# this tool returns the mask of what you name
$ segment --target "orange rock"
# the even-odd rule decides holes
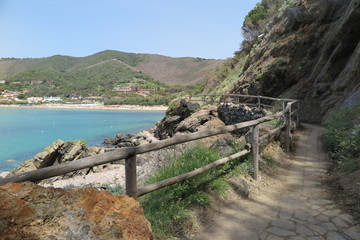
[[[125,195],[119,196],[113,195],[105,191],[100,191],[94,188],[76,189],[71,189],[67,190],[52,188],[45,188],[32,183],[27,182],[25,183],[10,183],[0,187],[0,239],[122,239],[141,240],[152,239],[151,225],[144,216],[142,207],[136,200]]]

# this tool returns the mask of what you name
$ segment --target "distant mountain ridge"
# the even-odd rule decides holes
[[[130,70],[139,74],[145,74],[158,81],[169,86],[178,85],[187,85],[197,83],[202,81],[208,72],[215,70],[218,66],[222,64],[223,60],[206,59],[186,57],[182,58],[173,58],[159,55],[149,54],[136,54],[110,50],[106,50],[86,57],[76,57],[57,55],[45,58],[36,58],[20,59],[12,58],[0,59],[0,80],[9,80],[7,81],[21,80],[21,74],[27,73],[32,70],[33,80],[37,80],[36,72],[41,75],[45,72],[53,72],[54,74],[87,72],[87,70],[95,69],[102,65],[102,70],[107,69],[103,77],[109,76],[112,68],[115,72],[118,68]]]

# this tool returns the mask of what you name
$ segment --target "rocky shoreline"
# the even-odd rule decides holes
[[[0,108],[40,108],[61,109],[91,109],[112,110],[130,110],[151,111],[164,111],[169,107],[161,105],[152,106],[132,105],[113,105],[91,104],[70,104],[48,103],[50,104],[33,105],[35,104],[27,105],[17,105],[13,104],[9,105],[0,104]]]
[[[250,107],[243,105],[230,103],[222,104],[218,106],[210,105],[201,106],[197,103],[193,103],[182,99],[167,110],[164,118],[154,126],[149,129],[136,134],[128,134],[124,135],[120,133],[113,138],[105,139],[103,143],[106,147],[90,147],[80,141],[71,141],[65,142],[61,140],[57,140],[31,159],[26,161],[13,171],[9,173],[1,173],[0,177],[9,176],[67,162],[121,148],[134,147],[145,144],[152,143],[174,136],[227,125],[258,118],[267,114],[262,110],[256,107]],[[125,173],[124,160],[120,160],[115,162],[73,172],[41,181],[37,184],[47,187],[66,188],[91,186],[101,189],[105,189],[117,186],[125,187]],[[194,143],[188,143],[186,144],[181,144],[156,151],[137,155],[137,166],[138,185],[142,185],[161,168],[167,165],[175,157],[182,154],[188,146]],[[199,141],[209,147],[219,141],[226,139],[233,139],[232,134],[222,134],[222,135],[204,139]],[[223,116],[231,116],[231,118]]]

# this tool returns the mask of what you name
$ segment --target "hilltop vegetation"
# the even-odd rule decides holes
[[[67,96],[76,95],[87,96],[91,95],[114,96],[112,89],[116,86],[133,86],[148,89],[167,89],[169,85],[173,86],[178,85],[186,85],[195,84],[203,81],[208,71],[214,70],[222,60],[209,60],[197,58],[172,58],[158,55],[144,54],[136,54],[108,50],[85,57],[75,57],[56,55],[48,58],[32,59],[0,59],[0,80],[5,80],[6,84],[1,85],[2,89],[18,90],[29,89],[28,96]]]

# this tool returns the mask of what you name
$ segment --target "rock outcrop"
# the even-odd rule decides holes
[[[117,134],[115,138],[108,138],[104,140],[102,144],[107,146],[110,147],[120,147],[118,148],[127,147],[132,147],[141,145],[158,141],[159,140],[155,138],[154,133],[155,127],[153,127],[148,130],[145,130],[137,134],[128,134],[124,135],[120,133]]]
[[[359,80],[360,58],[360,35],[359,31],[360,17],[360,0],[309,0],[300,2],[284,11],[284,14],[269,20],[265,32],[251,41],[252,47],[248,54],[240,55],[241,61],[234,67],[242,70],[232,89],[227,92],[232,93],[294,98],[302,100],[301,105],[301,119],[311,122],[319,122],[331,112],[354,106],[360,103],[360,84]],[[277,14],[281,14],[280,10]]]
[[[23,163],[17,168],[11,172],[8,176],[10,176],[50,166],[61,164],[69,161],[73,161],[82,158],[99,154],[104,153],[105,149],[93,146],[91,147],[86,146],[86,144],[80,140],[76,141],[71,141],[65,142],[61,140],[57,140],[47,147],[41,152],[35,155],[32,159],[28,160]],[[82,175],[86,174],[90,171],[95,172],[103,168],[101,167],[93,167],[95,168],[81,170],[70,173],[64,176],[70,177],[76,175]]]
[[[264,110],[258,107],[251,107],[243,104],[225,103],[221,103],[218,108],[218,111],[219,117],[226,125],[230,125],[242,122],[253,120],[259,118],[264,117],[266,114]]]
[[[192,114],[201,107],[198,103],[194,103],[186,100],[187,99],[182,99],[178,102],[175,102],[170,106],[166,112],[166,115],[160,122],[157,126],[155,133],[155,136],[159,139],[163,139],[171,137],[176,133],[176,129],[181,122]]]
[[[93,188],[77,189],[71,189],[67,190],[52,188],[46,188],[27,182],[25,183],[10,183],[0,187],[0,239],[94,239],[120,239],[143,240],[152,239],[152,233],[150,224],[144,216],[143,210],[141,206],[136,200],[125,195],[118,196],[112,195],[105,191],[100,191]]]

